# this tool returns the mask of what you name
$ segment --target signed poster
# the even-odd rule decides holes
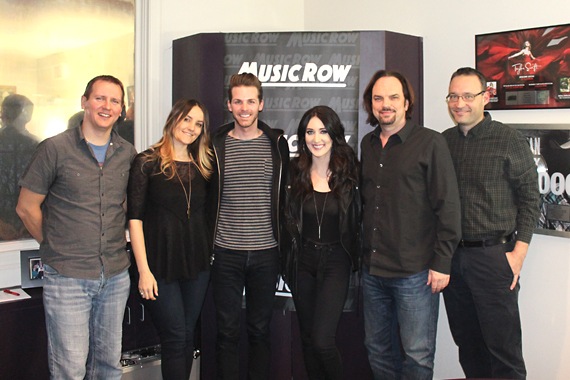
[[[475,35],[476,51],[476,68],[484,74],[488,80],[487,89],[491,95],[490,101],[486,108],[492,110],[547,108],[570,108],[570,24],[479,35]]]

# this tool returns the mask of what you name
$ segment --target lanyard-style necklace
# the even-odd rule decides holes
[[[318,227],[318,233],[319,241],[321,238],[321,228],[324,217],[326,203],[328,195],[328,191],[325,195],[325,199],[323,205],[323,207],[320,220],[319,219],[318,211],[316,202],[316,198],[315,196],[316,192],[314,190],[313,199],[315,208],[316,216]]]
[[[189,188],[188,193],[177,171],[175,165],[175,172],[178,179],[181,184],[184,191],[185,197],[187,204],[187,217],[189,220],[190,216],[190,208],[191,188],[191,165],[192,161],[188,161],[188,178]]]

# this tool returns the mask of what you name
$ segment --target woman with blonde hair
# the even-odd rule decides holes
[[[198,101],[191,99],[181,99],[173,106],[163,130],[163,136],[159,142],[135,157],[130,173],[128,192],[128,214],[131,243],[139,275],[138,289],[157,329],[161,343],[162,376],[164,380],[188,379],[191,371],[194,348],[194,329],[201,310],[209,279],[209,260],[212,244],[212,224],[208,220],[207,204],[209,181],[213,174],[213,152],[210,145],[208,126],[208,113],[206,107]]]

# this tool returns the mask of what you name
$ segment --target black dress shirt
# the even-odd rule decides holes
[[[407,277],[428,269],[449,275],[452,256],[461,237],[460,220],[460,207],[458,189],[452,161],[444,137],[439,133],[407,121],[406,125],[397,133],[391,136],[383,148],[380,138],[381,126],[363,137],[361,145],[362,164],[363,230],[364,261],[371,274],[383,277]]]
[[[489,114],[485,112],[485,118],[468,132],[466,137],[457,126],[443,132],[451,153],[456,170],[462,205],[462,230],[464,239],[475,240],[505,236],[517,231],[517,240],[529,243],[540,214],[539,203],[538,174],[529,145],[524,136],[514,129],[492,120]]]

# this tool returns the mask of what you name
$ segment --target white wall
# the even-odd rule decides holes
[[[157,125],[153,127],[153,142],[157,140],[171,104],[171,40],[200,32],[220,32],[324,30],[388,30],[424,37],[425,126],[441,131],[452,126],[444,99],[447,93],[449,77],[460,66],[474,66],[474,34],[568,23],[570,4],[567,0],[546,0],[539,4],[528,0],[515,2],[483,0],[471,3],[455,0],[418,0],[408,1],[356,0],[348,3],[344,0],[300,0],[244,1],[240,2],[218,1],[200,4],[179,0],[164,0],[151,12],[151,25],[158,26],[156,43],[151,45],[150,59],[159,61],[151,72],[151,80],[157,84],[156,101],[150,103],[157,116]],[[523,327],[524,352],[530,379],[566,379],[570,376],[570,344],[568,299],[570,291],[570,241],[562,238],[537,235],[532,242],[522,274],[520,302]],[[443,306],[441,307],[436,364],[436,379],[462,377],[462,372],[457,361],[457,352],[450,335]],[[570,123],[570,110],[523,110],[519,111],[495,111],[491,113],[495,119],[510,123]]]

